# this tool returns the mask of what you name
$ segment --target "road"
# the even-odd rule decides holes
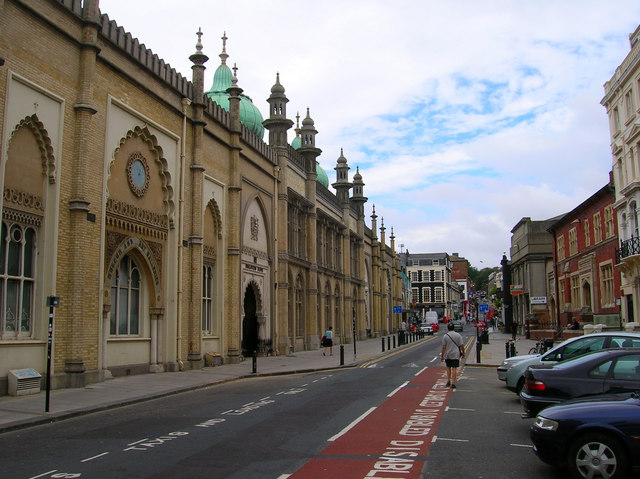
[[[446,373],[439,360],[441,334],[390,355],[385,360],[349,369],[294,375],[247,379],[55,423],[0,435],[0,478],[164,478],[297,479],[369,477],[402,478],[559,478],[565,475],[541,463],[531,451],[528,436],[529,421],[521,420],[515,394],[507,392],[492,369],[466,367],[455,393],[445,387]]]

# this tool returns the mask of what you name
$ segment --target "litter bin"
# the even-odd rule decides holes
[[[489,344],[489,336],[488,331],[489,330],[485,329],[481,332],[481,340],[482,344]]]

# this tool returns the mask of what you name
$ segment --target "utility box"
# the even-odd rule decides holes
[[[40,393],[41,387],[41,375],[34,369],[28,368],[26,369],[10,370],[8,376],[8,394],[12,396],[20,396]]]

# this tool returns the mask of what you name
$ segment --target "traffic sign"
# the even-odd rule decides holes
[[[402,306],[393,306],[393,313],[396,314],[401,314],[402,312]]]
[[[489,311],[489,305],[487,304],[479,304],[479,312],[485,313]]]

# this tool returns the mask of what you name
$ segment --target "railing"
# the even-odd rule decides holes
[[[622,259],[635,255],[640,255],[640,237],[633,237],[633,236],[629,239],[621,242],[621,247],[618,249],[616,249],[616,263],[620,263]]]

